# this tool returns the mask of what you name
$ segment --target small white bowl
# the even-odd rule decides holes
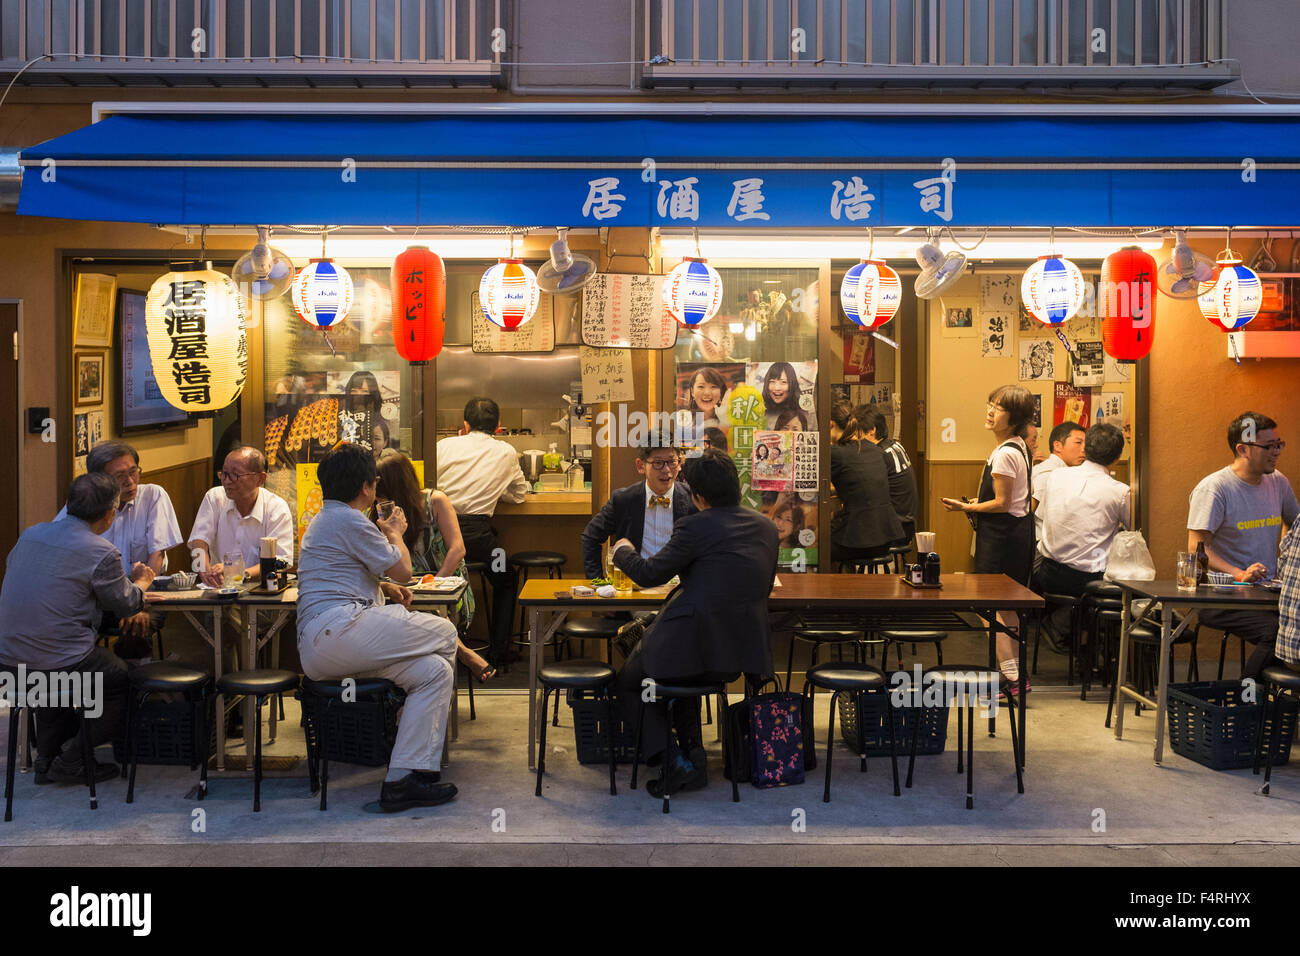
[[[177,572],[172,574],[169,586],[170,590],[186,590],[192,588],[197,580],[197,575],[190,572]]]
[[[1208,571],[1206,575],[1208,584],[1217,587],[1229,586],[1233,584],[1234,580],[1232,575],[1226,572]]]

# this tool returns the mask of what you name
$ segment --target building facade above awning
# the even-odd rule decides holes
[[[270,112],[201,112],[172,104],[155,113],[118,114],[24,151],[20,214],[72,219],[203,225],[295,224],[735,227],[767,229],[890,226],[971,226],[1294,225],[1300,218],[1300,120],[1294,110],[1222,112],[1200,108],[1134,112],[1025,111],[948,107],[942,112],[897,105],[890,110],[829,112],[829,107],[744,114],[683,103],[650,112],[612,105],[605,111],[539,112],[484,109],[457,113],[315,111],[281,106]]]

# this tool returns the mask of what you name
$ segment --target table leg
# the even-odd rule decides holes
[[[224,695],[218,694],[216,701],[217,766],[217,771],[225,771],[226,745]],[[223,674],[223,653],[221,637],[221,620],[222,609],[218,606],[214,613],[213,636],[212,642],[214,658],[214,680],[218,680]]]
[[[1129,649],[1129,637],[1132,593],[1125,588],[1122,603],[1121,636],[1117,662],[1114,691],[1115,701],[1114,723],[1116,740],[1122,738],[1125,696],[1122,691],[1126,684]]]
[[[1028,641],[1028,629],[1025,624],[1027,612],[1022,611],[1020,615],[1020,635],[1023,639],[1019,641],[1019,672],[1018,715],[1014,713],[1010,717],[1018,722],[1018,737],[1017,758],[1022,772],[1025,764],[1026,744],[1026,707],[1027,701],[1026,686],[1028,679],[1027,653]],[[1019,792],[1023,793],[1023,779],[1018,779]]]
[[[990,612],[989,625],[989,657],[988,666],[991,671],[997,672],[999,668],[996,656],[996,647],[998,624],[996,612]],[[988,737],[996,737],[996,722],[994,717],[990,716],[988,720]],[[970,730],[973,736],[973,724]]]
[[[536,763],[537,711],[537,693],[538,675],[541,652],[541,643],[542,609],[534,607],[529,609],[530,646],[529,657],[529,695],[528,700],[529,708],[528,731],[528,765],[530,770],[535,769]]]
[[[245,696],[244,707],[244,732],[246,769],[251,769],[253,756],[256,744],[258,699],[255,695]],[[240,610],[244,615],[244,626],[247,658],[244,665],[244,669],[257,669],[256,612],[254,608],[247,607]]]
[[[1167,692],[1171,668],[1172,644],[1173,637],[1172,628],[1173,609],[1165,605],[1162,615],[1161,637],[1156,706],[1156,718],[1157,722],[1154,749],[1154,761],[1157,766],[1162,763],[1167,703]]]

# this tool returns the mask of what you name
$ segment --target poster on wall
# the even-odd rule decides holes
[[[1131,426],[1126,413],[1125,393],[1118,391],[1103,391],[1099,393],[1094,406],[1094,424],[1109,424],[1119,428],[1124,434],[1127,445],[1131,443]]]
[[[1040,429],[1042,428],[1042,395],[1036,393],[1033,395],[1034,405],[1034,411],[1031,424]]]
[[[779,537],[778,563],[780,567],[801,570],[818,564],[818,510],[816,500],[808,501],[789,491],[780,492],[770,491],[762,494],[761,510],[776,526]]]
[[[942,320],[942,333],[945,338],[974,338],[979,336],[980,312],[978,299],[972,298],[943,297],[939,301],[939,307]]]
[[[90,445],[89,434],[88,417],[86,413],[74,414],[74,455],[81,456],[88,454]]]
[[[1104,381],[1104,355],[1102,341],[1078,341],[1071,359],[1072,373],[1072,384],[1077,387],[1101,386]]]
[[[769,363],[765,362],[747,363],[746,374],[748,384],[761,393],[768,429],[779,430],[817,431],[815,404],[817,373],[817,361],[795,363],[781,362]]]
[[[102,409],[98,409],[92,411],[87,414],[87,426],[89,447],[91,448],[105,439],[104,426],[104,413]]]
[[[630,402],[635,398],[630,349],[604,348],[594,348],[583,345],[579,347],[579,360],[582,378],[582,395],[584,403],[591,404],[602,402]]]
[[[1067,383],[1056,382],[1054,386],[1054,405],[1053,424],[1058,425],[1064,422],[1075,422],[1086,430],[1091,423],[1091,390],[1077,388]]]
[[[1055,344],[1049,340],[1021,340],[1019,344],[1019,381],[1055,381]]]
[[[472,337],[470,350],[474,353],[551,352],[555,350],[556,332],[553,311],[554,296],[541,295],[536,312],[529,321],[512,330],[501,328],[485,316],[480,304],[479,294],[476,289],[470,296],[470,310]]]
[[[754,434],[751,466],[752,484],[759,491],[792,491],[794,468],[794,436],[792,432],[760,431]]]
[[[981,354],[982,358],[1004,358],[1014,355],[1011,328],[1011,312],[980,311]]]
[[[1019,280],[1007,274],[981,276],[980,308],[981,312],[989,312],[1013,316],[1017,313],[1019,305]]]
[[[707,429],[718,429],[727,434],[735,423],[729,411],[730,400],[741,389],[746,387],[746,367],[744,363],[678,363],[676,367],[675,403],[679,431],[687,441],[702,440]]]
[[[874,338],[869,332],[846,331],[842,333],[843,374],[844,382],[851,384],[870,384],[874,382],[875,371]]]
[[[1132,372],[1134,363],[1121,362],[1108,355],[1104,359],[1104,383],[1108,385],[1115,384],[1126,384],[1132,381]]]

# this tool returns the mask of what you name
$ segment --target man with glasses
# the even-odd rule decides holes
[[[287,503],[279,496],[265,489],[267,477],[263,452],[251,446],[240,446],[226,456],[220,475],[221,485],[210,490],[201,502],[188,544],[192,552],[200,552],[207,570],[199,575],[209,586],[222,586],[223,556],[238,553],[243,557],[246,581],[260,580],[260,542],[263,537],[276,537],[276,557],[288,563],[293,561],[293,520]]]
[[[1279,536],[1295,522],[1300,506],[1288,480],[1275,467],[1285,444],[1277,435],[1277,423],[1267,416],[1248,411],[1234,419],[1228,429],[1228,443],[1235,456],[1232,464],[1202,479],[1191,495],[1188,522],[1188,551],[1195,551],[1198,544],[1205,544],[1210,570],[1226,572],[1242,582],[1272,581],[1277,575]],[[1206,610],[1199,613],[1200,623],[1229,632],[1256,646],[1247,661],[1243,676],[1255,677],[1272,658],[1279,623],[1278,612],[1262,611]]]
[[[667,436],[653,435],[647,445],[638,449],[636,460],[637,473],[645,477],[643,481],[614,491],[602,509],[593,517],[582,534],[583,573],[593,578],[603,576],[601,549],[607,539],[628,539],[643,559],[653,557],[671,537],[675,522],[697,511],[688,484],[676,480],[680,469],[680,455]]]
[[[121,493],[116,518],[102,535],[120,552],[123,572],[129,575],[136,563],[146,564],[156,576],[164,571],[165,551],[183,542],[173,506],[166,491],[159,485],[141,483],[142,474],[137,449],[124,441],[110,440],[96,444],[87,455],[87,473],[105,473],[117,480]],[[120,656],[129,659],[147,656],[147,647],[142,640],[153,627],[160,627],[165,615],[158,611],[152,622],[148,610],[118,621],[121,636],[132,640],[119,643],[117,650]],[[113,626],[110,616],[106,614],[102,627],[107,630]],[[67,513],[66,506],[56,517],[61,520]]]

